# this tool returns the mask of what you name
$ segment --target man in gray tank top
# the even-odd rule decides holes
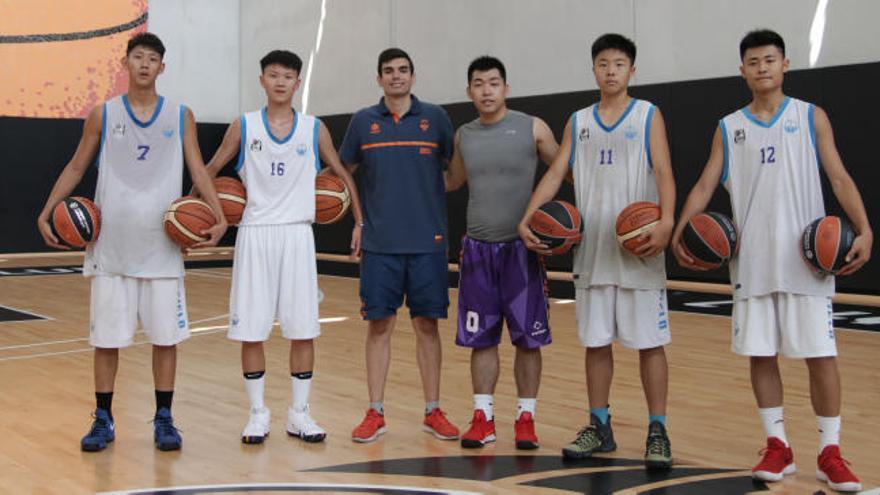
[[[455,149],[447,177],[447,191],[455,190],[468,181],[467,236],[463,239],[460,266],[457,345],[472,348],[471,369],[475,408],[471,428],[461,438],[462,447],[477,448],[495,440],[493,396],[499,373],[498,345],[505,320],[516,351],[514,370],[518,395],[518,407],[515,429],[516,447],[522,449],[534,449],[539,446],[533,422],[541,369],[541,347],[551,342],[543,263],[535,253],[527,250],[518,236],[517,226],[531,196],[538,158],[549,164],[558,151],[558,145],[548,126],[541,119],[507,109],[505,99],[509,90],[504,65],[496,58],[485,56],[473,60],[468,69],[468,93],[479,113],[479,118],[462,126],[455,135]]]

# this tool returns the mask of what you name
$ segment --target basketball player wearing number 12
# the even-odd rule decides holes
[[[636,47],[632,41],[618,34],[605,34],[592,44],[593,71],[600,93],[600,102],[574,113],[567,124],[560,151],[536,189],[519,226],[519,232],[528,248],[546,252],[546,247],[528,230],[528,220],[538,207],[553,198],[569,169],[573,173],[576,204],[585,224],[584,241],[575,254],[573,275],[576,291],[576,311],[579,336],[585,348],[586,376],[590,408],[589,422],[563,450],[564,457],[580,458],[616,449],[609,414],[609,397],[613,371],[612,341],[616,340],[623,346],[639,350],[640,371],[649,411],[645,464],[648,469],[670,468],[673,462],[666,426],[668,370],[664,346],[670,342],[665,286],[666,280],[663,252],[672,231],[675,191],[664,122],[659,110],[649,102],[629,97],[627,86],[635,70]],[[617,245],[615,222],[619,212],[635,201],[658,201],[662,212],[660,223],[643,235],[646,242],[634,256]]]
[[[740,231],[739,254],[729,265],[734,298],[732,348],[735,353],[749,356],[752,385],[768,440],[762,460],[753,469],[754,478],[775,482],[796,471],[792,451],[786,437],[783,419],[783,388],[777,361],[778,353],[805,360],[809,370],[811,397],[820,435],[817,477],[837,491],[860,491],[860,483],[841,456],[839,446],[841,389],[837,364],[831,304],[835,278],[813,273],[800,258],[799,240],[806,225],[825,214],[819,170],[825,170],[835,195],[858,232],[840,275],[854,273],[869,259],[873,235],[859,191],[845,169],[835,145],[832,128],[826,113],[816,106],[784,95],[782,83],[789,65],[782,36],[770,30],[759,30],[748,33],[740,42],[741,73],[753,95],[750,104],[721,119],[715,133],[708,163],[684,206],[672,240],[674,253],[681,266],[697,269],[680,244],[686,220],[705,208],[719,182],[728,190],[735,221]]]
[[[167,100],[156,92],[156,79],[164,70],[164,46],[159,38],[149,33],[142,33],[129,40],[124,62],[129,74],[128,93],[95,107],[85,121],[83,134],[76,152],[59,177],[38,219],[39,230],[48,246],[61,248],[47,223],[53,207],[73,191],[95,156],[98,172],[95,201],[102,214],[101,236],[86,251],[83,273],[91,279],[91,303],[90,344],[95,347],[94,362],[96,408],[91,429],[81,440],[82,451],[100,451],[115,439],[115,424],[111,409],[119,348],[131,345],[140,320],[148,340],[153,344],[153,371],[156,401],[154,424],[154,444],[161,450],[181,449],[182,439],[173,423],[171,408],[176,366],[176,345],[190,336],[183,282],[184,268],[180,249],[165,235],[162,218],[169,204],[181,195],[184,161],[194,181],[215,213],[218,223],[201,233],[210,235],[209,240],[196,244],[192,248],[215,245],[227,228],[213,184],[206,172],[198,146],[194,116],[187,107]]]
[[[517,232],[517,225],[530,198],[539,157],[550,164],[558,151],[558,144],[544,120],[506,108],[508,89],[505,66],[497,58],[484,56],[473,60],[468,68],[467,94],[477,109],[479,117],[459,128],[447,179],[447,190],[455,190],[468,181],[467,234],[461,244],[457,345],[471,348],[471,374],[474,397],[474,413],[469,430],[462,436],[461,445],[467,448],[477,448],[496,440],[492,398],[499,374],[498,344],[506,321],[512,344],[517,348],[514,369],[518,398],[515,426],[515,444],[519,449],[538,449],[534,419],[542,366],[541,347],[551,343],[545,287],[546,277],[543,265],[537,254],[526,249]]]
[[[297,112],[292,107],[293,95],[300,85],[301,58],[288,50],[273,50],[261,59],[260,83],[266,94],[267,103],[263,109],[247,113],[231,123],[218,150],[208,164],[209,175],[214,176],[237,154],[235,168],[247,189],[247,202],[237,234],[233,266],[228,338],[242,342],[241,357],[245,386],[250,402],[250,416],[241,436],[243,443],[262,444],[270,430],[270,410],[264,403],[265,359],[263,344],[269,338],[275,318],[279,319],[283,336],[290,340],[289,364],[293,401],[287,415],[287,433],[309,442],[321,442],[327,434],[312,418],[308,405],[314,365],[314,339],[319,336],[318,290],[314,240],[311,226],[315,215],[315,178],[323,160],[344,181],[351,192],[355,224],[351,239],[352,255],[359,251],[362,217],[354,181],[337,156],[328,130],[318,118]]]

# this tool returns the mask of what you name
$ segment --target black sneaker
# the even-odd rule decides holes
[[[593,413],[590,417],[590,425],[583,427],[578,433],[576,438],[562,449],[562,453],[565,458],[583,458],[591,456],[595,452],[610,452],[616,450],[616,444],[614,440],[610,415],[607,423],[603,424],[600,421]]]
[[[673,464],[673,460],[671,452],[671,445],[664,425],[658,421],[654,421],[649,424],[648,434],[646,442],[645,461],[646,469],[652,470],[667,469],[671,468]]]

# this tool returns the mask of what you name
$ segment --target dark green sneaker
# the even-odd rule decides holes
[[[673,464],[673,460],[671,452],[671,445],[664,425],[658,421],[650,422],[646,444],[645,461],[646,469],[653,470],[667,469],[671,468]]]
[[[614,440],[610,416],[606,424],[602,424],[596,416],[591,413],[590,420],[590,425],[583,427],[578,433],[576,438],[562,449],[562,453],[565,458],[573,458],[577,459],[591,456],[595,452],[610,452],[616,450],[616,444]]]

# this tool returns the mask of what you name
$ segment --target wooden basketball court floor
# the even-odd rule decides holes
[[[392,362],[386,394],[388,433],[372,444],[354,444],[349,432],[363,416],[367,400],[363,348],[365,325],[359,318],[358,279],[321,275],[323,334],[318,341],[312,404],[312,413],[329,434],[324,444],[307,444],[284,434],[290,390],[286,342],[275,333],[267,346],[267,404],[273,412],[272,433],[263,446],[246,446],[239,442],[248,407],[239,365],[239,346],[225,337],[230,267],[188,269],[186,283],[192,338],[180,345],[174,415],[184,439],[182,452],[159,452],[153,448],[151,420],[154,408],[150,347],[139,334],[137,344],[122,351],[113,408],[117,424],[117,440],[101,453],[81,453],[78,440],[88,429],[93,406],[92,354],[87,341],[89,296],[87,279],[69,269],[43,270],[54,275],[0,276],[0,305],[46,319],[0,322],[0,493],[500,493],[735,494],[757,492],[796,494],[831,490],[815,480],[816,430],[803,361],[781,360],[786,393],[787,430],[799,470],[783,482],[766,485],[749,480],[749,469],[757,460],[764,437],[750,389],[747,360],[729,352],[729,318],[673,311],[671,317],[669,430],[677,466],[667,473],[647,474],[642,467],[646,417],[635,352],[618,348],[611,403],[619,451],[578,462],[563,462],[559,452],[586,420],[583,351],[574,332],[574,305],[555,299],[550,306],[554,343],[544,350],[544,370],[536,417],[541,449],[530,452],[517,451],[512,441],[516,395],[512,375],[512,348],[506,341],[501,347],[502,369],[495,400],[498,441],[480,450],[463,450],[457,442],[438,441],[420,430],[423,403],[414,352],[414,337],[407,318],[400,318],[393,340]],[[840,329],[838,339],[843,387],[843,451],[868,490],[880,484],[880,366],[880,333]],[[442,406],[464,432],[472,412],[468,351],[454,346],[456,290],[450,290],[450,319],[440,323],[443,342]],[[77,256],[0,257],[0,271],[17,266],[74,266],[81,262]]]

